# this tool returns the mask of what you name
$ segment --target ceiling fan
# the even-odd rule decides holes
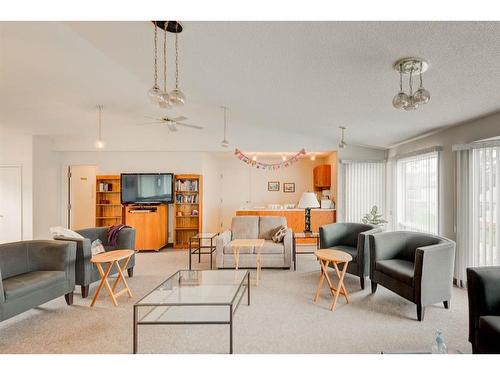
[[[171,132],[175,132],[178,131],[177,126],[181,126],[196,129],[203,129],[203,127],[195,125],[189,124],[184,123],[183,121],[187,120],[187,117],[181,116],[173,118],[165,117],[157,118],[146,116],[144,116],[152,121],[140,124],[141,125],[157,124],[162,125],[166,125]]]

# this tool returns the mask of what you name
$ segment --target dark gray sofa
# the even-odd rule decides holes
[[[96,266],[89,262],[92,256],[91,249],[91,244],[95,239],[100,239],[106,251],[110,251],[120,249],[128,249],[135,250],[135,228],[124,228],[119,231],[117,246],[109,246],[107,242],[107,235],[109,227],[97,227],[78,230],[76,232],[86,238],[78,239],[62,237],[53,237],[57,240],[72,241],[77,244],[76,256],[75,279],[75,284],[81,286],[82,297],[85,298],[88,296],[90,284],[101,279]],[[129,277],[133,277],[133,269],[135,265],[135,253],[131,258],[127,266],[127,270]],[[110,275],[117,273],[116,267],[112,268]],[[125,261],[119,261],[120,264]]]
[[[455,242],[445,238],[424,233],[405,231],[388,232],[369,235],[371,261],[370,262],[370,274],[372,290],[374,294],[379,283],[383,286],[411,301],[417,305],[417,320],[423,321],[425,306],[440,302],[444,304],[444,308],[449,308],[452,288],[455,253]]]
[[[368,235],[371,234],[381,232],[381,228],[370,225],[358,223],[336,223],[325,225],[320,227],[319,231],[320,239],[320,249],[334,248],[349,253],[353,259],[348,265],[347,272],[360,277],[361,288],[364,289],[364,285],[365,277],[369,275],[369,256]]]
[[[4,244],[0,244],[0,322],[56,298],[64,295],[68,305],[73,304],[73,294],[75,283],[75,269],[76,247],[74,243],[70,242],[43,240],[36,241],[24,241]]]
[[[472,345],[472,349],[473,353],[491,354],[500,354],[500,267],[479,267],[467,269],[467,287],[469,307],[469,340]]]

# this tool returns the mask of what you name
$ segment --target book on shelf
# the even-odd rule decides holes
[[[180,204],[181,203],[186,203],[197,204],[198,202],[198,196],[196,195],[187,195],[177,194],[176,197],[176,203]]]
[[[99,192],[105,192],[112,191],[112,185],[111,183],[101,182],[99,184]]]
[[[194,192],[198,191],[198,186],[199,182],[196,178],[196,180],[177,180],[176,183],[176,190],[179,191],[187,191]]]

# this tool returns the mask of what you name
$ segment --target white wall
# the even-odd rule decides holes
[[[429,136],[390,149],[389,154],[389,158],[434,146],[442,146],[443,150],[440,156],[440,194],[439,198],[440,226],[441,235],[455,240],[456,235],[455,230],[455,192],[456,188],[455,171],[455,161],[452,149],[452,145],[457,144],[464,144],[491,137],[500,136],[500,112],[493,115],[470,121],[454,127],[449,128]]]
[[[32,151],[33,147],[32,136],[14,132],[10,130],[0,127],[0,165],[16,165],[22,167],[22,205],[23,203],[22,225],[23,239],[28,240],[33,238],[33,205],[32,174],[33,166]]]

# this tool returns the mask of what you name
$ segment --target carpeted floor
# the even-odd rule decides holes
[[[363,292],[359,286],[359,278],[346,274],[346,285],[350,294],[350,304],[346,306],[341,298],[334,313],[329,310],[331,298],[326,286],[317,304],[312,302],[319,275],[319,266],[312,255],[299,255],[297,272],[285,270],[263,270],[261,283],[251,290],[251,307],[242,302],[234,318],[234,353],[365,353],[430,351],[436,328],[443,330],[448,347],[453,351],[470,353],[470,345],[467,341],[467,296],[465,291],[454,288],[450,311],[439,305],[427,307],[424,322],[417,322],[415,305],[379,286],[376,295],[371,295],[369,285]],[[104,289],[95,308],[88,307],[92,298],[82,299],[77,288],[73,306],[67,306],[62,297],[13,318],[0,324],[0,353],[132,353],[133,303],[178,269],[187,268],[187,252],[169,250],[158,253],[141,253],[137,255],[135,274],[129,283],[135,298],[118,297],[119,307],[113,307]],[[229,343],[229,326],[184,325],[180,326],[141,326],[139,333],[139,352],[144,353],[227,353]],[[208,261],[200,263],[194,262],[195,268],[208,268]],[[98,283],[91,287],[92,296]]]

